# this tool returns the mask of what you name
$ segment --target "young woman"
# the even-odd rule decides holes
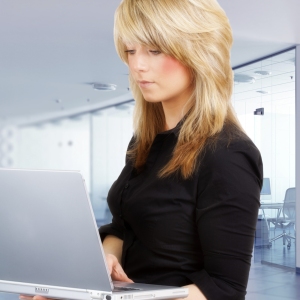
[[[245,298],[262,182],[262,163],[259,151],[242,130],[232,108],[230,99],[232,94],[233,76],[230,64],[230,51],[232,43],[232,32],[226,15],[215,0],[123,0],[117,10],[115,17],[115,43],[119,56],[128,65],[130,72],[130,86],[135,100],[134,135],[129,145],[124,169],[109,191],[108,203],[113,216],[112,223],[99,228],[110,271],[114,280],[129,281],[189,287],[189,299],[238,300]]]
[[[189,286],[190,293],[188,299],[245,299],[262,179],[262,161],[258,150],[242,130],[236,118],[230,101],[233,83],[230,62],[230,51],[232,43],[232,32],[226,15],[215,0],[123,0],[115,14],[115,43],[119,56],[129,66],[131,89],[136,102],[134,120],[134,135],[129,145],[125,167],[109,191],[108,203],[113,215],[112,223],[102,227],[100,231],[113,279],[158,284]]]

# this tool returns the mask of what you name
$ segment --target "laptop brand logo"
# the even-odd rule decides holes
[[[40,293],[47,294],[49,293],[49,289],[48,288],[36,287],[35,290],[36,293]]]

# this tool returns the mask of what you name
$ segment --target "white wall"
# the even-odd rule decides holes
[[[17,152],[14,167],[18,168],[41,169],[74,170],[79,170],[83,175],[87,183],[87,188],[90,189],[90,143],[89,116],[85,115],[77,119],[72,119],[66,118],[59,122],[49,122],[34,126],[21,127],[16,130],[17,138],[16,144]]]

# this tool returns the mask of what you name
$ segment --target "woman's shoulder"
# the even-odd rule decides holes
[[[261,157],[260,152],[256,146],[253,142],[248,136],[245,132],[236,126],[229,124],[225,124],[222,130],[208,141],[207,146],[204,152],[206,157],[215,160],[220,160],[232,158],[232,156],[239,155],[246,156],[255,160],[261,161]]]
[[[213,149],[214,148],[222,151],[223,150],[229,151],[235,149],[254,149],[258,151],[259,152],[258,148],[256,146],[246,133],[241,129],[234,125],[230,124],[225,124],[222,130],[208,142],[209,147]]]
[[[200,167],[198,170],[201,180],[206,176],[210,180],[213,178],[218,178],[218,180],[222,180],[230,185],[232,181],[237,182],[242,179],[249,180],[254,177],[261,187],[263,168],[262,160],[260,152],[256,146],[248,136],[243,131],[236,127],[227,126],[209,142],[204,152],[204,154],[200,159]]]

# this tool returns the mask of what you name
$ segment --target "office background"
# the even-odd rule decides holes
[[[64,0],[42,1],[0,0],[0,79],[0,168],[24,168],[81,170],[86,180],[98,225],[110,221],[110,215],[106,203],[107,191],[124,165],[126,147],[132,134],[132,116],[134,102],[128,89],[127,68],[116,55],[113,42],[113,13],[120,0],[100,1],[94,0],[82,1]],[[262,153],[264,164],[264,177],[269,179],[271,190],[260,199],[266,203],[283,203],[286,190],[300,183],[300,165],[298,155],[300,148],[300,126],[299,122],[300,80],[300,47],[300,20],[297,15],[298,0],[256,0],[249,2],[234,0],[219,2],[228,14],[234,32],[234,45],[232,51],[232,66],[235,74],[234,91],[232,102],[243,127]],[[300,226],[300,222],[288,229],[298,236],[288,251],[282,252],[282,240],[275,241],[270,249],[262,246],[260,256],[265,262],[300,270]],[[268,218],[275,218],[277,210],[265,209]],[[270,234],[276,236],[280,231],[271,224]],[[297,219],[300,220],[300,205],[297,205]],[[298,204],[300,195],[296,189]],[[279,255],[285,259],[278,260]]]

